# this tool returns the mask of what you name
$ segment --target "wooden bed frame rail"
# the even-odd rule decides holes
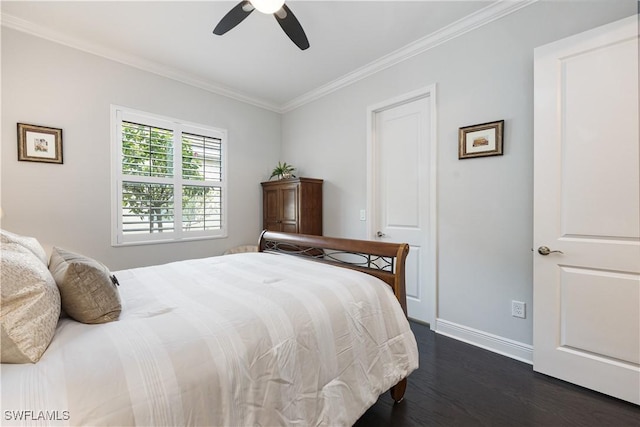
[[[406,317],[407,313],[405,282],[405,264],[409,249],[409,245],[405,243],[392,243],[338,238],[268,231],[261,232],[258,246],[260,252],[272,252],[298,256],[304,256],[316,261],[356,270],[369,274],[382,280],[391,287]],[[403,399],[407,382],[406,378],[391,388],[390,393],[397,404]]]

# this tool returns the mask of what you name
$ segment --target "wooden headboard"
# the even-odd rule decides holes
[[[313,260],[356,270],[372,275],[382,280],[391,287],[405,314],[407,315],[405,281],[405,263],[409,248],[408,244],[348,239],[268,231],[262,231],[259,241],[259,252],[274,252],[306,257]]]

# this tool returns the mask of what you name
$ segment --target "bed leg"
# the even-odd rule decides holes
[[[398,383],[390,389],[390,392],[391,396],[396,404],[401,402],[403,400],[405,392],[407,385],[407,379],[405,378]]]

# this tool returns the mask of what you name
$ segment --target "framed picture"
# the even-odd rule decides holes
[[[18,161],[30,161],[63,164],[62,147],[62,129],[46,127],[27,124],[17,123],[18,139]]]
[[[459,128],[459,159],[499,155],[503,155],[503,140],[504,120]]]

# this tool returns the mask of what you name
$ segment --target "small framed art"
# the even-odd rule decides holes
[[[30,161],[63,164],[62,147],[62,129],[19,123],[17,124],[18,138],[18,161]]]
[[[504,120],[459,128],[459,159],[499,155],[503,155],[503,142]]]

